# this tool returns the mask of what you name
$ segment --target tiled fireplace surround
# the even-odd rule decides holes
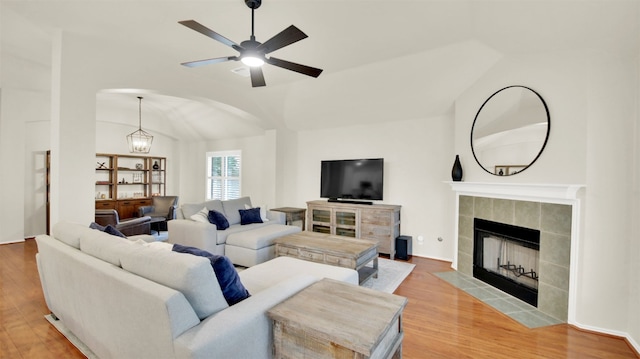
[[[577,228],[579,201],[575,195],[581,186],[567,185],[524,185],[452,182],[451,185],[458,195],[457,216],[457,257],[453,264],[460,273],[473,277],[473,259],[474,217],[482,219],[540,230],[540,240],[538,310],[566,322],[570,317],[571,289],[571,250],[573,239],[577,238],[576,233],[572,236],[572,229]]]

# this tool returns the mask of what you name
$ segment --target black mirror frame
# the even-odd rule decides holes
[[[520,173],[527,169],[536,162],[544,150],[548,141],[551,128],[550,112],[546,103],[539,93],[529,87],[520,85],[511,85],[501,89],[492,94],[482,105],[479,109],[474,119],[470,133],[470,145],[474,158],[480,167],[486,172],[492,175],[500,177],[506,177]],[[508,175],[501,175],[493,173],[483,166],[476,155],[473,144],[473,134],[476,122],[484,106],[495,96],[502,91],[509,89],[510,88],[524,88],[534,93],[539,98],[543,105],[547,116],[547,129],[545,139],[543,144],[535,158],[525,167],[516,173]]]

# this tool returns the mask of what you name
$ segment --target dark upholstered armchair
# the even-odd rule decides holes
[[[130,236],[144,234],[150,234],[151,232],[150,226],[151,222],[151,217],[139,217],[120,221],[119,216],[117,211],[113,209],[95,209],[95,222],[100,225],[105,226],[110,224],[126,236]]]
[[[178,196],[156,196],[152,198],[153,204],[150,206],[142,206],[138,209],[140,217],[148,216],[152,218],[152,221],[157,230],[162,231],[167,231],[167,226],[166,221],[171,220],[176,218],[176,213],[178,205]]]

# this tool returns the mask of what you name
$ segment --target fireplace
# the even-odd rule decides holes
[[[476,218],[474,218],[473,276],[511,295],[537,307],[538,301],[539,259],[540,241],[540,231],[537,230]]]
[[[579,231],[582,206],[579,193],[584,186],[568,184],[528,184],[504,183],[450,182],[458,198],[456,231],[457,247],[452,266],[462,274],[473,276],[474,244],[474,219],[476,218],[528,228],[540,231],[538,283],[537,309],[542,312],[560,320],[569,322],[575,321],[576,285],[576,270],[578,260],[575,256],[580,236]]]

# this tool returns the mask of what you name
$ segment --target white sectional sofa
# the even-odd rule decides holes
[[[38,246],[37,263],[47,306],[56,317],[100,358],[254,358],[272,358],[272,325],[266,314],[267,310],[323,277],[339,280],[357,285],[359,276],[354,270],[298,260],[287,257],[279,257],[240,272],[240,280],[251,296],[232,306],[226,303],[209,259],[189,254],[172,252],[168,243],[148,243],[116,237],[78,224],[63,222],[54,225],[52,236],[40,235],[36,237]]]
[[[285,225],[285,213],[267,210],[262,223],[242,224],[239,211],[252,207],[250,197],[243,197],[238,199],[221,201],[214,200],[193,204],[183,204],[177,211],[175,220],[168,221],[169,242],[200,248],[209,252],[221,255],[226,255],[233,263],[241,266],[250,267],[275,257],[274,239],[301,231],[300,227]],[[192,217],[204,209],[211,211],[217,211],[226,217],[230,227],[223,230],[217,228],[215,224],[193,220]]]

